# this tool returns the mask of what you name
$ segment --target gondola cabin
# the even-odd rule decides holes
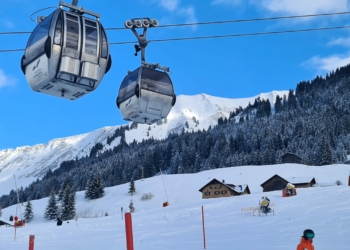
[[[174,106],[176,99],[172,82],[168,74],[158,70],[149,68],[145,66],[141,66],[127,75],[122,82],[119,91],[116,103],[122,114],[124,120],[138,122],[136,123],[152,124],[163,118],[167,117],[172,107]]]
[[[99,20],[99,14],[86,10],[82,8],[67,4],[61,1],[60,7],[48,16],[40,19],[38,24],[32,33],[29,39],[23,56],[21,60],[21,68],[32,90],[46,94],[71,100],[75,100],[96,89],[105,75],[111,67],[111,59],[109,45],[106,33]],[[83,15],[87,14],[97,19],[91,19]],[[71,10],[64,10],[63,7],[67,7]]]

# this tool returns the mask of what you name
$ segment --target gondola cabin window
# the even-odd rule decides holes
[[[47,39],[53,14],[51,14],[35,28],[28,42],[26,51],[25,55],[25,59],[29,62],[37,58],[43,54],[46,40]]]
[[[67,32],[66,43],[66,47],[71,49],[78,50],[79,48],[79,34],[80,34],[79,30],[79,26],[78,17],[70,14],[66,13],[66,26]]]
[[[156,74],[155,74],[155,70],[151,70],[147,68],[144,67],[142,70],[142,75],[141,80],[142,78],[141,88],[147,90],[158,93],[170,96],[173,96],[173,87],[169,76],[165,73],[160,71],[156,71],[158,73]]]
[[[136,70],[132,72],[125,77],[121,85],[119,93],[119,98],[118,102],[119,104],[123,102],[128,99],[135,94],[135,89],[137,84],[137,80],[139,71],[137,70]]]
[[[85,20],[85,53],[89,54],[90,55],[97,56],[97,23],[93,21]]]
[[[55,29],[54,39],[54,43],[58,45],[61,45],[62,35],[62,15],[60,14],[57,19],[57,21]]]
[[[101,57],[103,58],[107,58],[108,54],[108,46],[107,37],[104,30],[102,30],[102,48]]]

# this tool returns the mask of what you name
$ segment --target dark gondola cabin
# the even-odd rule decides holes
[[[124,120],[147,124],[152,124],[163,118],[167,117],[172,107],[175,103],[176,99],[172,82],[168,74],[165,72],[143,66],[141,66],[127,75],[122,82],[119,91],[116,103],[121,112]]]
[[[21,68],[32,90],[46,94],[72,100],[75,100],[96,89],[105,75],[111,67],[111,58],[107,36],[99,20],[99,14],[86,10],[82,8],[66,4],[61,1],[58,9],[42,20],[41,18],[38,24],[32,33],[28,41],[25,52],[21,60]],[[96,18],[95,20],[82,15],[87,14]],[[69,7],[71,10],[65,10],[61,7]]]

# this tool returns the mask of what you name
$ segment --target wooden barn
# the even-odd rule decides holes
[[[282,160],[282,163],[294,163],[301,164],[302,162],[302,158],[299,156],[293,153],[287,153],[281,156]]]
[[[263,192],[273,191],[277,190],[281,190],[285,188],[288,182],[296,186],[294,187],[296,188],[304,188],[311,187],[317,183],[313,177],[299,177],[287,178],[283,178],[276,174],[261,184],[261,187],[263,187]]]
[[[315,178],[311,177],[295,177],[291,178],[287,178],[286,180],[296,186],[294,187],[296,188],[308,188],[313,186],[316,185],[316,181]]]
[[[205,185],[199,190],[202,194],[202,199],[213,198],[217,198],[235,196],[247,194],[250,194],[250,191],[248,185],[240,185],[226,184],[224,180],[221,182],[214,178],[210,182]]]

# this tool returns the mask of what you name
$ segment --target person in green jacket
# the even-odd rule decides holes
[[[305,231],[304,229],[303,235],[300,242],[297,247],[297,250],[313,250],[315,249],[313,245],[312,245],[315,234],[312,229],[306,229]]]

